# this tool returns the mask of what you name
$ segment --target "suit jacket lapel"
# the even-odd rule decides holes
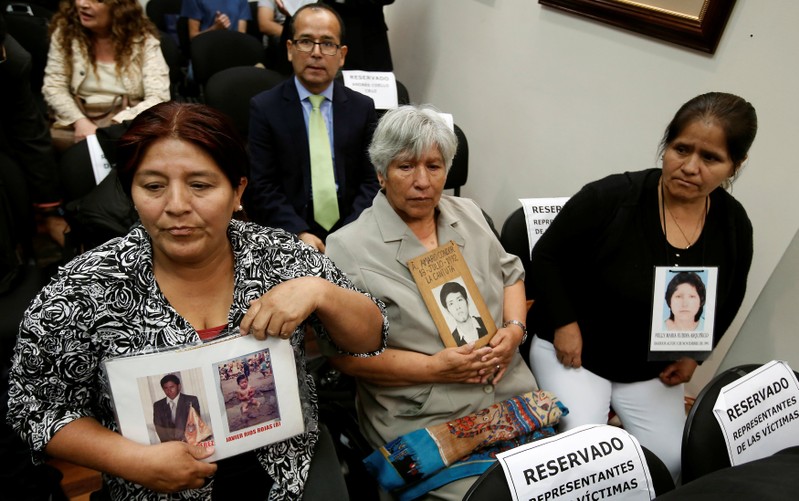
[[[301,169],[305,193],[311,194],[310,162],[309,141],[302,107],[297,90],[294,77],[284,81],[283,96],[285,105],[283,110],[283,114],[285,126],[291,137],[293,153],[297,163]]]
[[[341,149],[341,145],[347,144],[347,135],[352,133],[347,125],[350,107],[349,98],[345,91],[345,86],[335,79],[334,81],[332,108],[333,114],[333,123],[334,165],[336,172],[336,180],[339,186],[346,186],[346,159],[344,154]],[[337,128],[336,123],[342,124]]]

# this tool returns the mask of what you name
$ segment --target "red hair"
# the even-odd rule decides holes
[[[141,113],[134,119],[126,133],[120,138],[117,148],[118,167],[117,173],[125,193],[130,197],[133,178],[145,154],[151,145],[158,140],[166,138],[178,139],[193,144],[209,154],[228,179],[234,189],[240,185],[241,179],[247,175],[249,160],[243,141],[229,117],[216,109],[200,104],[171,101],[155,105]]]

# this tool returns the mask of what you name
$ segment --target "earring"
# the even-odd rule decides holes
[[[240,212],[244,210],[243,205],[239,204],[236,210],[238,212]]]

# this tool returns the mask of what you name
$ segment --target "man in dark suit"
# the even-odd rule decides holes
[[[334,79],[345,60],[347,49],[341,42],[344,27],[335,11],[322,4],[310,4],[298,9],[291,21],[292,38],[287,42],[288,56],[294,70],[294,77],[252,99],[250,106],[249,146],[251,162],[250,185],[245,196],[250,217],[258,223],[281,228],[296,234],[305,242],[323,252],[326,235],[358,217],[362,210],[370,206],[378,188],[375,172],[368,158],[367,151],[377,119],[373,101],[368,97],[349,89]],[[314,96],[324,96],[320,107],[330,145],[332,165],[337,212],[334,203],[333,223],[320,222],[319,214],[314,213],[314,193],[318,193],[312,183],[312,172],[309,129],[314,113],[311,102]]]
[[[160,383],[166,397],[155,402],[153,406],[153,420],[156,430],[161,442],[174,441],[185,441],[184,435],[189,412],[192,406],[200,416],[201,412],[199,401],[196,396],[181,393],[181,381],[175,374],[168,374],[161,379]]]

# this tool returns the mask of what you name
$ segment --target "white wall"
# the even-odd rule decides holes
[[[655,166],[658,140],[676,109],[691,97],[710,90],[733,92],[751,101],[758,111],[760,128],[747,165],[733,192],[746,208],[755,228],[755,253],[746,300],[737,319],[713,357],[700,368],[688,393],[695,393],[709,378],[799,226],[799,172],[794,157],[799,111],[799,71],[793,51],[799,44],[799,3],[794,0],[738,0],[714,56],[698,52],[539,5],[536,0],[399,0],[385,9],[396,75],[408,88],[413,102],[430,103],[453,115],[470,140],[470,174],[462,195],[476,199],[499,225],[523,197],[572,195],[585,183],[611,173]]]
[[[799,231],[795,236],[754,305],[720,365],[720,370],[726,369],[745,364],[764,363],[776,359],[788,362],[794,370],[799,370],[799,337],[794,334],[799,323],[799,310],[797,306],[799,291]]]

